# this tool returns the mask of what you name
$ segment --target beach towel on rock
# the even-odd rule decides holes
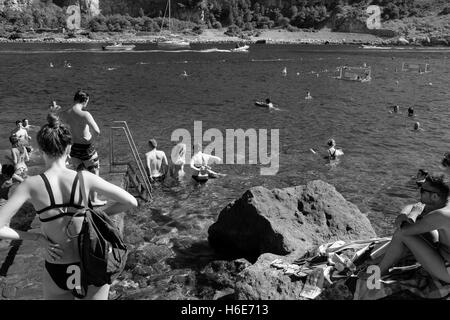
[[[399,294],[405,291],[407,291],[417,297],[427,299],[448,299],[450,292],[450,284],[444,282],[434,278],[430,275],[417,263],[413,263],[412,265],[392,269],[391,273],[380,280],[378,288],[373,285],[368,285],[366,280],[358,279],[356,285],[354,296],[354,300],[376,300]]]
[[[366,240],[348,241],[337,241],[321,245],[316,249],[309,252],[292,263],[284,263],[280,258],[272,261],[271,266],[283,270],[284,274],[301,278],[304,286],[300,296],[309,299],[337,299],[374,300],[385,298],[394,295],[394,296],[406,290],[418,297],[430,299],[442,299],[450,296],[450,285],[433,278],[416,261],[412,255],[407,256],[391,269],[389,274],[381,278],[378,285],[368,285],[366,280],[362,281],[354,275],[368,266],[368,258],[376,256],[378,260],[382,256],[391,238],[385,237]],[[346,293],[344,297],[342,292]]]

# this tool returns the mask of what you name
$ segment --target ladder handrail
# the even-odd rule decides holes
[[[112,121],[118,123],[123,123],[129,136],[130,136],[131,141],[134,148],[136,150],[137,156],[139,160],[141,165],[143,164],[143,163],[138,152],[137,152],[138,150],[135,143],[128,126],[126,121]]]
[[[133,148],[130,139],[131,138],[124,127],[111,127],[111,129],[122,129],[124,132],[128,142],[128,144],[131,150],[139,171],[142,177],[144,184],[144,185],[148,192],[150,197],[151,197],[151,193],[152,189],[151,185],[145,172],[145,168],[143,166],[142,162],[140,161],[140,157],[138,157],[138,150]],[[111,130],[111,134],[112,136],[112,132]]]
[[[137,147],[131,134],[131,132],[126,121],[113,121],[119,123],[123,123],[130,138],[136,154],[143,171],[145,174],[145,168],[139,154]],[[146,174],[145,175],[146,183],[148,183],[151,191],[151,185],[149,180]]]
[[[147,176],[145,173],[145,168],[144,168],[142,163],[139,163],[138,156],[137,158],[137,153],[138,151],[133,149],[132,144],[131,146],[130,138],[127,133],[124,127],[111,127],[111,129],[122,129],[125,133],[126,139],[127,137],[128,144],[131,150],[139,171],[143,179],[144,184],[151,198],[151,194],[152,188]],[[111,133],[112,135],[112,130]]]
[[[125,126],[115,127],[110,127],[111,131],[110,132],[110,143],[111,145],[110,150],[111,152],[110,157],[110,161],[111,167],[114,163],[114,148],[113,129],[119,129],[123,130],[127,139],[128,144],[132,152],[133,156],[143,180],[144,185],[150,197],[151,197],[151,193],[152,189],[151,184],[145,172],[145,168],[139,155],[139,152],[137,148],[133,138],[126,121],[114,121],[112,122],[121,123]]]

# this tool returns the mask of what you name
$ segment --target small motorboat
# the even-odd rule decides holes
[[[229,51],[234,52],[248,52],[248,50],[250,46],[248,45],[243,45],[245,46],[240,46],[232,49]]]
[[[134,49],[135,47],[135,45],[125,45],[121,43],[113,43],[115,44],[103,46],[102,49],[106,51],[130,51]]]

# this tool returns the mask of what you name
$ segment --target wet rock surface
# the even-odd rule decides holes
[[[169,212],[163,212],[152,203],[127,214],[125,221],[126,242],[130,244],[130,253],[125,272],[113,288],[112,298],[119,299],[297,299],[303,287],[302,282],[285,275],[279,270],[270,267],[270,262],[279,257],[293,260],[302,256],[307,250],[325,242],[336,240],[372,238],[375,234],[366,216],[361,213],[356,206],[347,201],[330,185],[321,181],[313,181],[304,186],[270,190],[260,187],[249,189],[242,197],[224,208],[215,223],[214,216],[198,217],[195,213],[177,208]]]
[[[375,234],[367,219],[355,206],[344,199],[332,186],[320,181],[313,181],[304,186],[270,190],[260,187],[250,189],[240,198],[224,208],[215,223],[215,215],[200,214],[193,209],[179,206],[163,211],[157,203],[145,204],[126,214],[124,224],[124,234],[130,250],[125,270],[111,288],[110,299],[131,300],[182,300],[215,299],[226,300],[269,299],[278,300],[301,299],[299,295],[305,285],[300,279],[284,274],[282,270],[271,267],[269,263],[278,258],[289,263],[302,256],[305,251],[325,242],[335,240],[373,238]],[[32,242],[2,241],[0,251],[3,262],[0,277],[0,299],[42,299],[42,279],[43,261],[39,246]],[[338,299],[351,300],[352,296],[348,283],[339,281],[324,289],[318,299],[334,300]],[[27,230],[35,228],[39,225],[32,207],[26,205],[23,212],[15,216],[10,225]],[[217,241],[214,247],[208,241],[208,227],[210,240],[212,235],[226,237]],[[396,299],[409,299],[412,295],[398,295]]]
[[[349,202],[332,186],[319,180],[309,182],[306,186],[299,186],[290,188],[269,190],[262,187],[255,187],[244,193],[242,197],[228,205],[220,214],[217,221],[208,230],[209,235],[208,239],[212,247],[219,251],[228,254],[240,254],[252,260],[263,253],[273,253],[279,255],[285,255],[296,251],[299,256],[316,246],[334,240],[368,239],[376,236],[374,231],[367,217],[361,213],[355,205]]]

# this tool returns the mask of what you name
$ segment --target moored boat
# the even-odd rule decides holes
[[[182,39],[174,38],[168,38],[161,40],[157,41],[157,46],[164,49],[175,49],[190,48],[190,43],[187,41]]]
[[[236,48],[231,49],[230,51],[235,52],[248,52],[248,50],[250,46],[248,45],[243,45],[245,46],[240,46]]]
[[[124,45],[120,43],[116,43],[112,45],[107,45],[102,47],[103,50],[108,51],[130,51],[134,49],[135,47],[135,45]]]

